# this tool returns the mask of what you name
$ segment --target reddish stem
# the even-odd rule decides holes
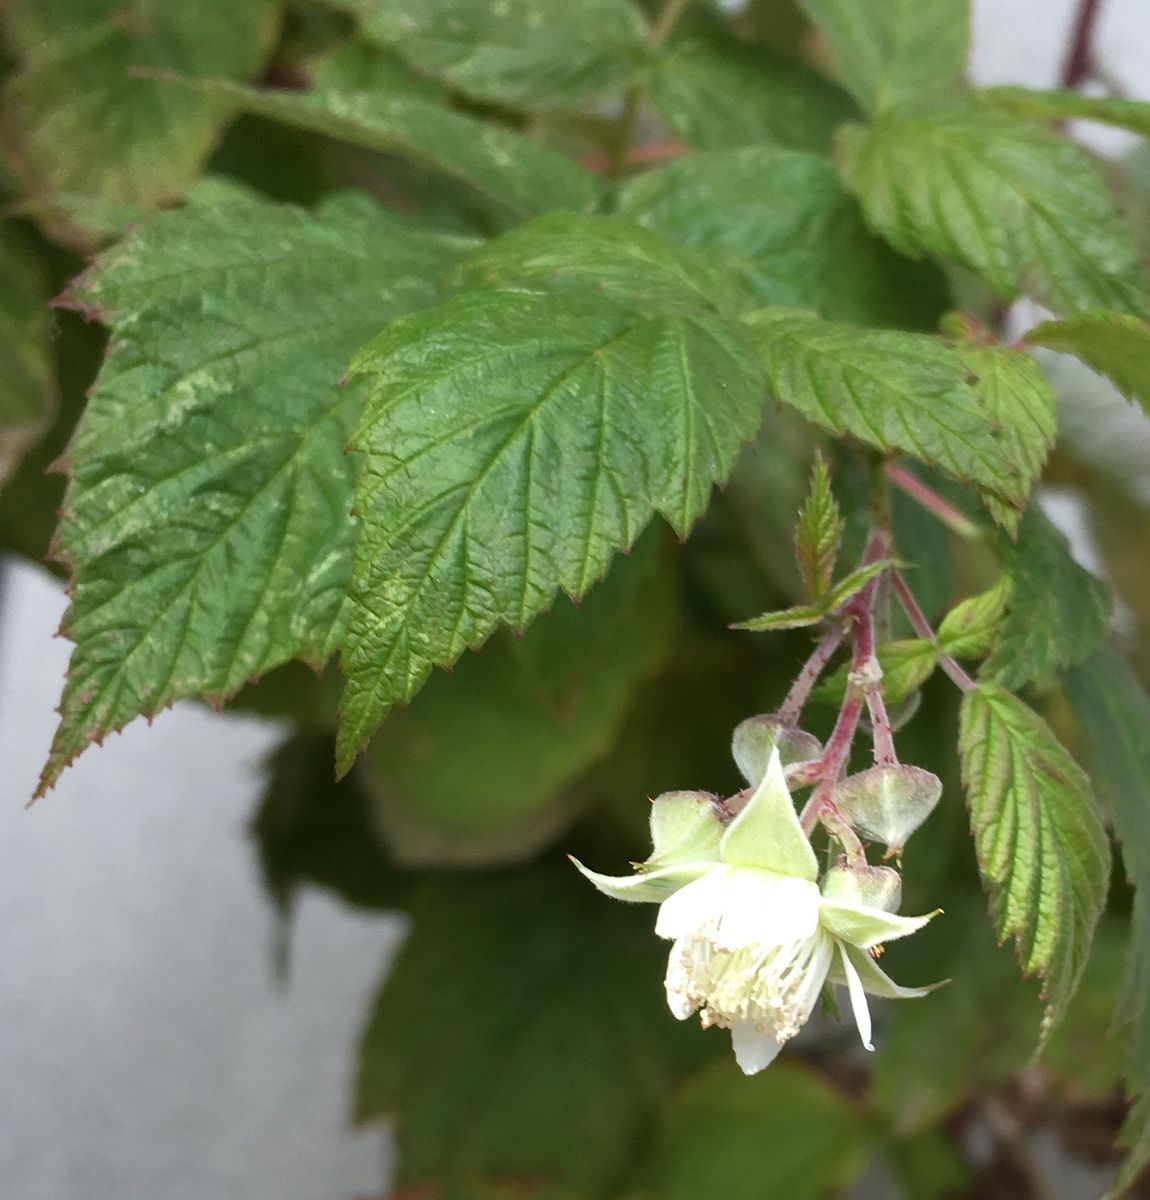
[[[844,639],[847,628],[843,622],[838,621],[822,638],[803,667],[776,714],[779,721],[786,725],[796,725],[806,702],[816,682]]]
[[[1071,37],[1064,62],[1061,78],[1062,88],[1077,89],[1086,78],[1092,65],[1094,37],[1102,6],[1101,0],[1080,0],[1078,10],[1073,24]]]
[[[895,593],[915,632],[921,637],[937,647],[937,641],[934,631],[906,582],[898,572],[892,572],[892,583]],[[940,654],[939,665],[952,681],[963,691],[972,690],[976,685],[974,680],[951,656]]]
[[[926,485],[905,469],[887,461],[884,468],[886,476],[897,486],[935,516],[956,534],[968,539],[976,539],[982,536],[979,527],[957,508]]]

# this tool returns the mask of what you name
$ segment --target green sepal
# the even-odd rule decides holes
[[[837,902],[823,897],[820,907],[820,924],[834,936],[852,946],[866,950],[878,945],[913,934],[930,922],[941,910],[917,917],[902,916],[876,908]]]
[[[778,749],[772,752],[766,773],[754,794],[723,835],[720,848],[721,859],[727,865],[755,867],[813,882],[817,879],[818,864],[810,843],[800,824],[787,786]]]
[[[783,766],[818,758],[822,752],[822,746],[818,739],[795,726],[784,724],[771,714],[761,714],[745,719],[735,729],[732,736],[732,755],[743,776],[753,788],[759,784],[767,771],[772,753],[778,749]]]
[[[650,821],[653,846],[653,852],[641,869],[647,874],[686,863],[717,862],[724,826],[712,795],[697,791],[676,791],[662,794],[653,800]]]
[[[888,999],[901,999],[920,998],[946,985],[950,980],[945,980],[921,987],[903,987],[890,978],[878,965],[868,952],[844,943],[844,951],[860,977],[864,990],[869,994]],[[833,983],[846,986],[845,974],[838,956],[833,957],[827,980]]]
[[[700,877],[714,865],[710,862],[682,863],[649,872],[638,871],[635,875],[616,877],[605,875],[592,871],[573,857],[569,856],[571,862],[600,892],[614,899],[630,902],[649,902],[660,903],[682,887]]]

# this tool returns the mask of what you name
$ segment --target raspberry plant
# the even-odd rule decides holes
[[[412,933],[383,984],[359,1051],[355,1119],[398,1121],[398,1197],[698,1200],[835,1195],[879,1153],[907,1197],[1041,1194],[1024,1134],[1073,1110],[1102,1114],[1124,1151],[1110,1195],[1133,1189],[1150,1158],[1150,701],[1146,694],[1146,489],[1098,435],[1150,405],[1150,289],[1142,262],[1150,213],[1138,161],[1103,164],[1066,133],[1071,117],[1150,134],[1150,104],[1080,94],[1097,5],[1085,4],[1062,91],[967,86],[967,0],[663,0],[230,0],[8,0],[0,305],[0,529],[4,546],[68,575],[72,659],[39,795],[94,741],[186,698],[292,718],[298,728],[272,760],[254,829],[269,890],[287,917],[299,887],[328,887],[355,904],[410,912]],[[612,896],[661,901],[657,932],[675,940],[669,965],[641,910],[601,902],[562,859],[643,860],[649,814],[655,852],[628,878],[585,872]],[[1040,504],[1047,483],[1075,489],[1104,577],[1087,572]],[[758,1073],[807,1022],[818,1026],[759,1078],[743,1080],[716,1039],[672,1020],[659,993],[663,977],[674,1014],[732,1028],[743,1069]],[[814,1013],[844,983],[873,1063]],[[884,941],[922,930],[890,952],[901,974],[948,987],[901,989],[874,963]],[[1068,355],[1110,381],[1089,404]],[[988,1163],[964,1152],[980,1128],[995,1145]],[[916,1001],[868,1007],[864,992]]]

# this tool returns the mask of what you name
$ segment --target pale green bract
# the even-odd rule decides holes
[[[846,985],[862,1043],[873,1051],[867,993],[888,998],[920,997],[931,988],[901,988],[877,966],[869,950],[922,929],[935,914],[909,918],[867,902],[880,896],[873,888],[844,886],[841,876],[852,868],[834,867],[818,884],[818,862],[796,815],[777,748],[754,794],[730,824],[725,826],[714,800],[703,792],[672,792],[656,798],[651,812],[653,855],[629,877],[601,875],[572,860],[597,889],[618,900],[659,902],[656,934],[673,941],[665,983],[670,1011],[682,1021],[699,1011],[703,1025],[730,1029],[737,1063],[747,1075],[764,1070],[807,1021],[827,981]],[[881,892],[897,904],[897,889]]]

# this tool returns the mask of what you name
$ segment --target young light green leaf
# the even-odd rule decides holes
[[[1139,403],[1150,414],[1150,324],[1140,318],[1118,313],[1098,311],[1083,314],[1065,320],[1042,323],[1029,331],[1024,339],[1027,343],[1074,355],[1094,370],[1107,376],[1124,396]]]
[[[667,948],[650,934],[651,913],[638,906],[605,903],[567,865],[497,875],[443,876],[431,880],[414,899],[410,933],[375,1002],[360,1049],[355,1108],[357,1122],[395,1118],[399,1155],[397,1187],[463,1197],[463,1184],[499,1175],[519,1175],[597,1197],[608,1196],[633,1162],[654,1113],[680,1073],[698,1059],[703,1038],[673,1019],[660,992]]]
[[[1064,538],[1041,513],[1031,510],[1023,517],[1016,542],[1004,544],[1005,570],[1010,582],[1010,604],[995,645],[983,670],[1005,688],[1017,688],[1048,676],[1089,656],[1105,635],[1109,619],[1109,600],[1105,586],[1075,561]]]
[[[55,405],[56,391],[49,336],[49,287],[42,266],[23,244],[14,229],[0,225],[0,489],[29,450],[37,442],[50,422]]]
[[[1115,126],[1150,137],[1150,103],[1113,96],[1088,96],[1079,92],[1062,90],[1047,91],[1015,86],[998,86],[975,92],[974,99],[979,103],[1022,119],[1056,122],[1077,119]]]
[[[671,1095],[654,1143],[645,1177],[651,1196],[664,1200],[762,1200],[766,1197],[785,1197],[789,1200],[820,1200],[845,1190],[865,1164],[867,1137],[863,1116],[850,1101],[813,1071],[796,1063],[781,1061],[751,1080],[739,1078],[724,1064],[713,1064]],[[722,1144],[723,1153],[714,1153],[715,1144]]]
[[[228,111],[211,97],[178,93],[138,74],[139,70],[172,71],[193,76],[214,75],[242,78],[259,71],[274,39],[278,18],[276,0],[239,0],[223,4],[208,0],[158,5],[140,0],[83,0],[48,5],[35,0],[14,0],[5,10],[6,30],[22,65],[4,90],[4,134],[10,165],[26,191],[49,199],[57,192],[96,197],[107,202],[153,206],[179,197],[197,176]],[[87,233],[83,208],[56,213],[54,227]]]
[[[1006,300],[1026,293],[1060,314],[1103,308],[1144,315],[1150,308],[1150,300],[1134,246],[1120,224],[1103,177],[1084,150],[1050,132],[986,110],[966,107],[919,116],[883,119],[867,129],[855,125],[841,131],[839,147],[844,180],[860,200],[870,226],[910,257],[936,253],[976,271]]]
[[[1006,616],[1012,593],[1011,577],[1004,573],[990,588],[959,603],[948,613],[938,628],[937,639],[939,649],[945,654],[960,658],[978,658],[989,654],[999,638],[1001,628]]]
[[[487,0],[340,0],[358,18],[365,34],[391,47],[417,69],[479,100],[526,109],[572,108],[596,95],[622,90],[633,77],[647,54],[643,18],[629,0],[582,0],[578,6],[561,5],[549,0],[506,0],[496,5]]]
[[[569,159],[539,146],[511,129],[452,110],[419,94],[331,89],[295,90],[266,90],[215,80],[195,87],[250,112],[368,149],[397,154],[432,167],[466,184],[498,208],[523,218],[548,209],[589,208],[596,203],[598,186],[594,178]]]
[[[687,155],[660,169],[640,174],[623,187],[617,199],[617,211],[645,226],[731,263],[748,288],[765,303],[814,309],[826,317],[871,325],[932,329],[947,303],[945,283],[935,268],[902,258],[867,230],[855,200],[845,192],[831,164],[819,155],[770,146],[751,146],[737,150]]]
[[[795,533],[795,553],[808,595],[816,603],[830,588],[835,565],[845,525],[831,487],[828,467],[822,453],[816,450],[808,494],[800,511]]]
[[[1112,649],[1102,648],[1082,664],[1067,671],[1063,678],[1068,699],[1087,737],[1090,763],[1113,818],[1128,879],[1135,887],[1126,978],[1117,1016],[1130,1032],[1127,1077],[1130,1091],[1140,1097],[1126,1119],[1120,1138],[1130,1153],[1112,1186],[1110,1196],[1123,1195],[1150,1162],[1150,1008],[1145,1001],[1150,989],[1150,741],[1146,738],[1150,722],[1150,700],[1125,659]]]
[[[969,50],[969,0],[801,0],[801,5],[825,38],[834,74],[866,109],[875,113],[899,108],[919,110],[956,99]]]
[[[372,202],[334,201],[316,216],[256,199],[233,189],[207,188],[192,206],[146,221],[73,286],[70,302],[111,325],[113,344],[67,456],[71,478],[56,552],[75,567],[72,600],[63,629],[76,644],[42,791],[84,747],[141,714],[152,715],[183,695],[225,698],[250,678],[296,656],[322,662],[340,641],[351,556],[353,465],[342,452],[361,397],[336,385],[351,351],[390,317],[434,300],[436,276],[457,259],[468,243],[427,233],[383,212]]]
[[[883,672],[884,697],[890,705],[899,703],[922,686],[933,672],[937,664],[938,652],[928,641],[917,639],[906,639],[883,643],[877,647],[876,654]],[[841,667],[825,679],[814,692],[813,698],[817,701],[840,705],[845,695],[851,669],[848,664]]]
[[[834,128],[859,115],[847,95],[798,62],[777,55],[764,46],[740,40],[718,21],[702,18],[672,40],[662,50],[645,77],[648,100],[672,131],[692,148],[711,151],[766,144],[825,154],[829,151]]]
[[[656,530],[650,530],[629,558],[616,560],[603,584],[593,589],[579,609],[563,598],[518,641],[507,631],[491,639],[478,655],[464,657],[450,676],[437,673],[406,709],[394,712],[371,742],[355,774],[375,802],[376,820],[400,861],[413,864],[473,866],[519,861],[536,852],[581,812],[588,798],[572,790],[578,777],[608,752],[642,684],[671,650],[675,617],[674,579],[661,564]]]
[[[817,603],[810,606],[801,606],[778,612],[770,612],[732,626],[732,628],[754,631],[764,631],[804,627],[815,623],[841,607],[878,575],[896,565],[892,560],[884,559],[856,569],[832,587]]]
[[[999,938],[1015,938],[1023,972],[1042,976],[1047,1007],[1042,1027],[1045,1038],[1066,1010],[1087,961],[1094,930],[1105,903],[1109,877],[1109,841],[1088,779],[1039,716],[1019,699],[995,684],[983,683],[964,694],[961,711],[959,751],[980,872],[989,894],[992,917]]]
[[[783,309],[767,309],[752,318],[774,395],[831,432],[853,436],[885,452],[906,452],[962,480],[976,483],[1017,508],[1024,504],[1040,457],[1033,453],[1020,461],[1018,446],[1037,447],[1044,433],[1032,414],[1049,404],[1049,390],[1038,372],[1012,360],[1026,357],[1005,349],[979,351],[978,371],[968,361],[971,351],[925,335],[863,329],[822,320],[812,314]],[[1008,379],[1012,390],[1007,394],[1002,386]]]
[[[486,246],[476,260],[485,276],[522,280],[516,286],[474,288],[425,313],[397,321],[353,359],[351,376],[366,381],[368,400],[352,445],[365,455],[355,508],[363,523],[353,573],[351,620],[343,658],[348,681],[343,704],[339,760],[345,770],[390,707],[411,698],[434,665],[447,665],[503,622],[521,630],[550,603],[557,589],[578,597],[601,576],[615,550],[632,544],[655,511],[683,535],[706,505],[712,486],[730,471],[738,446],[756,431],[762,412],[762,375],[751,345],[738,325],[720,318],[683,270],[686,252],[634,226],[637,248],[619,261],[602,291],[595,283],[600,264],[623,245],[614,235],[602,247],[586,241],[586,264],[579,263],[576,239],[549,259],[536,257],[531,229],[508,235],[505,266],[497,244]]]

